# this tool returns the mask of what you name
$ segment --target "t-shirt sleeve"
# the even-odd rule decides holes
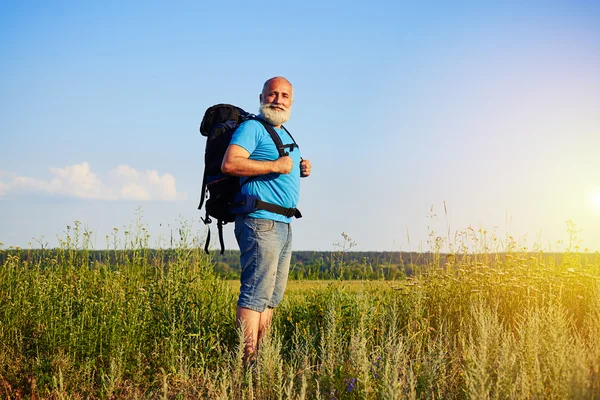
[[[261,139],[261,135],[260,124],[255,121],[250,120],[243,123],[239,126],[233,135],[230,144],[234,144],[242,147],[251,154],[254,152],[259,143]]]

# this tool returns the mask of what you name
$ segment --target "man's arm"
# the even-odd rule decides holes
[[[249,159],[250,153],[242,147],[231,143],[226,150],[221,167],[222,172],[228,175],[243,177],[263,175],[271,173],[288,174],[292,170],[293,164],[291,157],[285,156],[273,161],[259,161]]]

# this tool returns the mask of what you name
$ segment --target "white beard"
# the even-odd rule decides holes
[[[263,119],[270,123],[271,125],[278,126],[288,121],[291,115],[291,107],[287,109],[282,110],[277,108],[273,108],[271,104],[260,104],[259,112]],[[277,106],[282,108],[282,106]]]

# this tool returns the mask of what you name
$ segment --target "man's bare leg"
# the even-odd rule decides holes
[[[244,335],[245,339],[244,352],[244,359],[248,362],[254,360],[258,347],[258,345],[266,332],[270,327],[272,320],[273,312],[273,308],[267,307],[263,313],[237,306],[236,319],[238,327],[244,326]]]
[[[245,362],[253,361],[257,348],[258,334],[259,330],[261,313],[247,308],[239,307],[238,305],[236,312],[236,317],[237,327],[243,327],[245,340],[244,347],[244,358]]]
[[[263,313],[261,313],[260,318],[259,328],[257,340],[257,344],[260,345],[263,337],[270,327],[271,325],[273,314],[273,308],[267,307]]]

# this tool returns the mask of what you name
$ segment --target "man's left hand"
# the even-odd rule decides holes
[[[300,163],[301,178],[302,177],[307,177],[310,175],[312,166],[309,160],[302,159]]]

